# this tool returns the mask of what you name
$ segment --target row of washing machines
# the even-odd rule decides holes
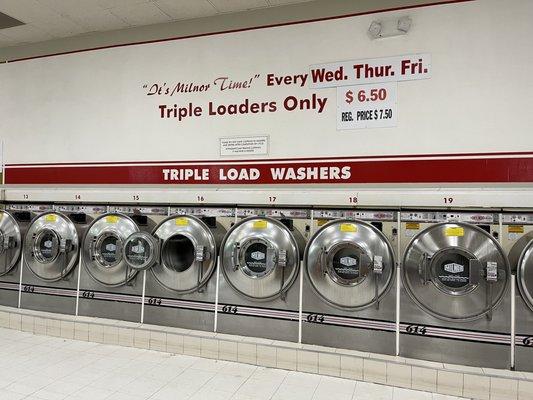
[[[399,355],[441,362],[479,366],[533,371],[533,214],[454,211],[398,211],[390,210],[241,208],[6,204],[0,214],[0,305],[62,313],[109,318],[185,328],[283,340],[394,355],[399,347]]]

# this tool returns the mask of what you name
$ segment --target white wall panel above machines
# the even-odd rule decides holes
[[[533,181],[533,136],[529,134],[533,116],[529,109],[532,82],[528,70],[533,61],[530,49],[532,1],[515,0],[510,4],[495,0],[458,2],[356,16],[342,16],[322,21],[306,22],[193,37],[22,60],[0,65],[0,86],[8,100],[0,110],[5,145],[6,183],[31,184],[155,184],[159,185],[214,184],[229,187],[235,183],[253,185],[368,183],[395,184],[427,183],[441,186],[450,183],[524,183]],[[372,20],[400,18],[408,14],[413,28],[404,36],[372,41],[366,33]],[[369,121],[366,104],[374,111],[392,111],[396,122],[385,127],[365,123],[338,130],[345,107],[351,108],[347,117]],[[383,93],[382,104],[373,99],[372,93]],[[289,204],[293,199],[278,199]]]

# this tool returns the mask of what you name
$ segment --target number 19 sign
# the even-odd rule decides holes
[[[369,128],[374,128],[393,127],[397,125],[397,82],[388,82],[363,85],[338,87],[337,90],[337,130],[343,130]]]

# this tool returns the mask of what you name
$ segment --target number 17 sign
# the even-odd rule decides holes
[[[337,89],[337,129],[342,130],[372,128],[395,127],[397,124],[397,82],[388,82],[363,85],[339,87]]]

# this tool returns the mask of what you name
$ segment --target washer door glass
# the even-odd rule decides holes
[[[14,218],[7,211],[0,211],[0,277],[10,272],[16,264],[19,258],[21,251],[21,242],[22,244],[20,229],[18,224]]]
[[[125,243],[123,251],[123,256],[127,264],[134,270],[146,270],[153,266],[153,264],[157,261],[159,253],[159,243],[154,237],[144,232],[136,232],[129,236]]]
[[[154,265],[151,269],[152,274],[161,286],[178,293],[188,293],[199,290],[208,282],[216,266],[217,249],[215,237],[211,229],[199,219],[193,216],[182,215],[170,217],[161,222],[154,230],[154,237],[161,242],[161,262]]]
[[[34,239],[34,256],[39,262],[44,263],[51,263],[58,257],[59,253],[59,243],[60,239],[58,234],[54,231],[49,229],[44,229],[38,233]]]
[[[94,253],[94,257],[100,265],[110,268],[115,266],[122,261],[122,252],[123,242],[118,233],[114,231],[106,231],[95,238]]]
[[[229,231],[223,241],[221,257],[222,269],[226,282],[238,293],[253,300],[262,301],[284,296],[286,292],[293,283],[298,273],[299,261],[299,251],[296,241],[288,228],[280,222],[270,218],[250,217],[239,222]]]
[[[392,285],[395,268],[394,253],[392,247],[383,233],[373,226],[363,221],[343,220],[334,220],[323,226],[313,235],[306,248],[304,259],[304,266],[310,282],[314,290],[324,301],[337,308],[353,310],[363,309],[379,302],[382,297],[386,294]]]
[[[418,306],[433,316],[446,320],[459,321],[468,321],[491,315],[492,311],[501,301],[508,287],[510,272],[508,261],[497,241],[487,232],[473,225],[464,223],[442,223],[430,226],[414,237],[405,252],[402,270],[402,278],[405,290]]]
[[[341,285],[349,286],[356,285],[362,281],[367,277],[371,261],[368,255],[356,244],[348,242],[340,242],[324,252],[327,259],[323,261],[332,280]]]
[[[25,265],[40,279],[44,281],[56,281],[66,277],[75,266],[78,255],[78,237],[76,229],[72,221],[65,216],[61,214],[53,212],[49,212],[40,215],[33,220],[28,229],[24,245],[24,257]]]
[[[446,248],[437,252],[432,256],[428,267],[424,266],[424,268],[429,268],[432,281],[440,290],[447,294],[454,295],[465,294],[475,289],[479,282],[482,271],[481,262],[477,259],[475,255],[465,250],[454,248]]]
[[[91,277],[100,284],[107,286],[120,286],[125,284],[135,277],[137,270],[130,267],[127,263],[123,254],[124,247],[127,239],[134,233],[139,232],[139,228],[131,218],[121,214],[105,214],[94,220],[89,227],[83,242],[83,259],[86,270]]]
[[[239,263],[242,267],[242,272],[252,278],[261,278],[267,275],[273,271],[276,265],[275,258],[276,249],[274,245],[263,239],[251,239],[241,246],[239,254]]]

